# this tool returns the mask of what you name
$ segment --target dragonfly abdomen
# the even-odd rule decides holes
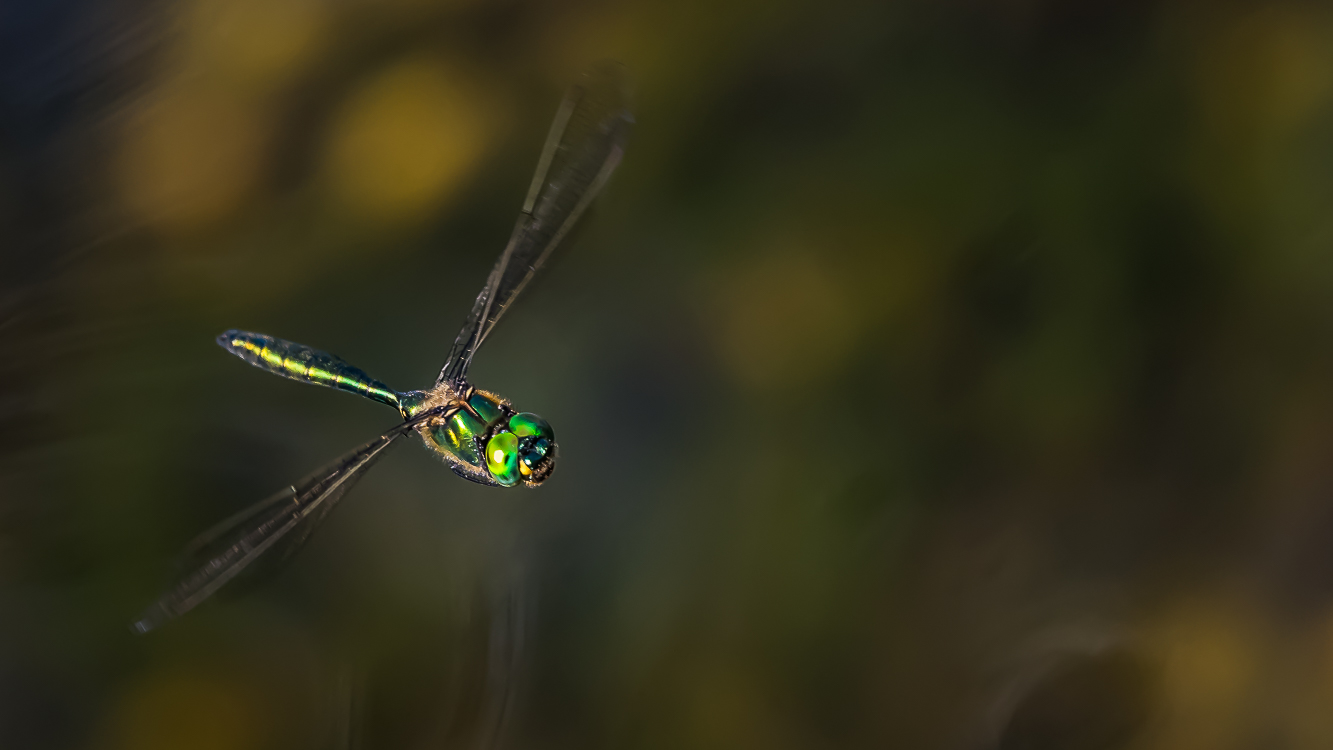
[[[217,344],[252,365],[281,376],[302,382],[325,386],[354,393],[399,409],[399,394],[358,368],[336,356],[304,345],[253,332],[230,330],[218,336]]]

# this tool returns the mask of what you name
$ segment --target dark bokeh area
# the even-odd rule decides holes
[[[271,748],[942,748],[1016,750],[1323,748],[1333,744],[1333,10],[1317,3],[1019,0],[542,2],[464,0],[14,0],[0,4],[0,748],[265,750]],[[561,440],[559,468],[540,490],[498,490],[467,484],[417,445],[400,446],[368,475],[293,564],[142,638],[127,626],[171,580],[175,555],[195,534],[395,424],[396,415],[369,401],[276,379],[227,356],[212,340],[226,328],[252,329],[333,351],[398,389],[427,387],[511,228],[562,92],[593,60],[620,59],[634,75],[636,124],[622,166],[572,239],[496,330],[472,367],[473,382],[549,419]]]

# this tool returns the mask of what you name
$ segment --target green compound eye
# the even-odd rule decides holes
[[[525,479],[538,470],[541,463],[550,452],[551,444],[546,438],[529,438],[519,441],[519,470]]]
[[[510,418],[508,425],[513,434],[518,437],[518,467],[522,480],[529,485],[539,484],[549,476],[554,466],[555,440],[553,431],[548,423],[538,415],[527,412],[516,414]]]
[[[487,467],[492,476],[500,485],[508,487],[513,486],[519,482],[520,476],[518,461],[519,440],[514,433],[502,432],[494,435],[487,443],[486,452]]]
[[[543,437],[553,442],[554,436],[549,424],[538,415],[531,413],[520,413],[514,415],[509,421],[509,429],[520,438],[531,437]]]

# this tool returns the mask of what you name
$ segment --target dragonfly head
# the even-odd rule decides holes
[[[514,415],[491,436],[486,445],[486,466],[491,475],[501,486],[514,486],[520,482],[534,488],[547,478],[554,469],[556,446],[554,434],[548,423],[540,417],[531,413],[520,413]]]

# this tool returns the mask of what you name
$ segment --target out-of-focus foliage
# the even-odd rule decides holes
[[[11,0],[0,4],[0,747],[122,750],[476,746],[498,725],[504,746],[528,748],[1323,748],[1333,744],[1333,10],[1308,2],[1041,0],[490,2],[483,0]],[[427,386],[509,231],[561,93],[589,63],[609,56],[633,71],[638,119],[624,163],[575,238],[495,332],[472,369],[476,383],[548,418],[561,438],[560,469],[539,491],[495,491],[462,482],[418,448],[401,448],[371,473],[290,569],[141,639],[126,625],[169,579],[169,559],[197,532],[394,423],[384,408],[268,377],[225,356],[212,341],[225,328],[254,329],[333,351],[399,389]]]

